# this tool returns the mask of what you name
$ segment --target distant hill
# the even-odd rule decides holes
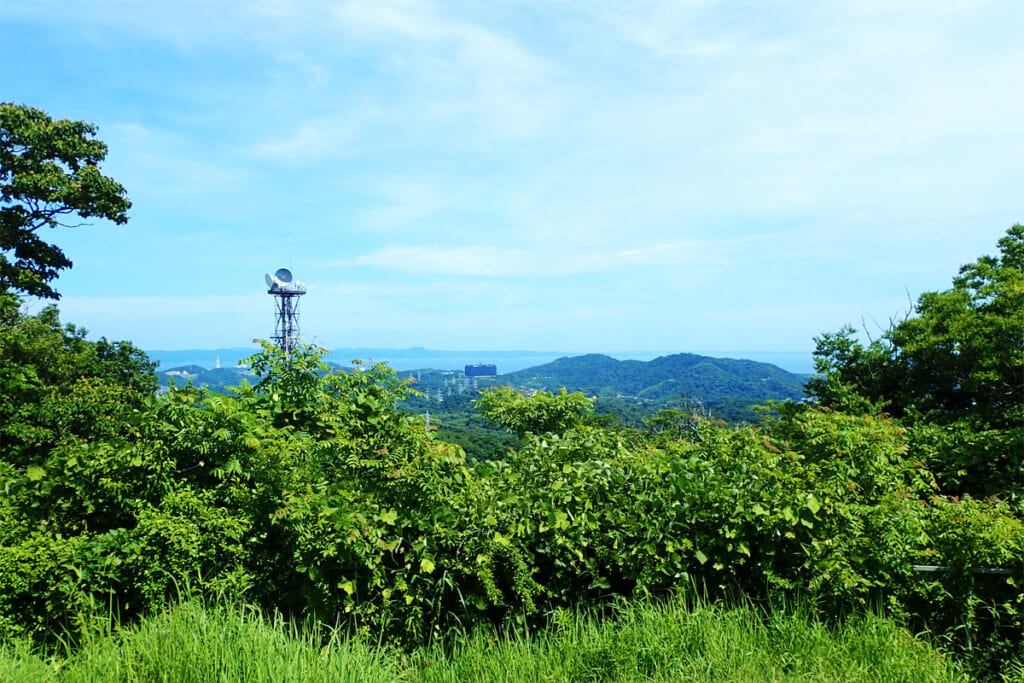
[[[424,393],[425,397],[409,400],[408,407],[412,413],[432,410],[436,414],[465,408],[464,403],[476,397],[477,392],[492,386],[511,386],[519,390],[541,390],[556,391],[562,387],[597,397],[597,412],[615,412],[621,415],[636,417],[667,407],[684,405],[699,401],[717,417],[733,421],[755,420],[752,407],[770,400],[803,400],[803,387],[810,375],[792,373],[768,363],[682,353],[662,356],[649,361],[619,360],[606,355],[594,354],[559,358],[551,362],[490,378],[466,378],[458,371],[421,370],[401,375],[416,379],[415,388]]]
[[[603,398],[635,399],[649,405],[665,405],[697,398],[714,411],[735,420],[748,412],[751,406],[770,400],[802,400],[803,387],[810,376],[789,372],[771,364],[745,360],[716,358],[694,354],[682,353],[658,357],[650,361],[620,360],[598,354],[561,358],[547,364],[504,375],[498,381],[523,389],[557,390],[562,387]]]
[[[214,391],[222,393],[229,387],[238,386],[244,378],[253,383],[257,382],[254,373],[246,369],[234,367],[208,369],[194,364],[174,367],[164,370],[158,369],[156,373],[161,387],[167,387],[172,381],[177,386],[185,386],[191,382],[195,387],[206,387]]]
[[[158,361],[160,370],[166,369],[170,370],[179,369],[184,366],[197,366],[207,369],[216,367],[219,361],[222,368],[233,367],[240,361],[253,355],[260,351],[260,347],[254,345],[249,347],[242,347],[211,349],[163,350],[146,350],[147,355],[153,360]]]

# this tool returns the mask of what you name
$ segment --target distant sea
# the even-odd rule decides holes
[[[528,351],[522,350],[492,351],[436,350],[416,347],[407,349],[369,348],[341,348],[332,350],[326,359],[337,366],[348,366],[354,358],[367,362],[384,362],[398,370],[434,369],[443,370],[463,370],[465,365],[481,363],[495,364],[500,375],[548,363],[562,357],[584,355],[591,352]],[[160,362],[160,369],[165,370],[184,365],[196,365],[210,369],[216,367],[219,359],[220,367],[230,367],[259,351],[257,346],[204,350],[146,350],[150,358]],[[715,351],[698,350],[685,352],[719,358],[745,359],[772,364],[790,372],[811,375],[814,371],[811,352]],[[620,360],[651,360],[659,356],[670,355],[684,351],[657,351],[646,350],[611,352],[604,354]]]

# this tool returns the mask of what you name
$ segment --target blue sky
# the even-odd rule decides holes
[[[1008,1],[681,2],[326,0],[36,0],[4,3],[0,16],[0,85],[3,100],[32,104],[55,116],[93,121],[110,149],[104,170],[125,185],[134,204],[127,227],[100,223],[51,234],[76,264],[58,282],[64,317],[108,338],[126,338],[147,349],[241,346],[273,332],[272,306],[262,275],[285,265],[309,285],[302,306],[302,332],[320,345],[611,352],[621,350],[810,350],[814,334],[865,321],[875,332],[923,291],[945,289],[959,266],[989,252],[1009,226],[1024,219],[1024,2]]]

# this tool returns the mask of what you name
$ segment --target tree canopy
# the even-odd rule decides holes
[[[582,422],[585,416],[593,412],[593,402],[580,392],[569,393],[564,387],[556,393],[540,391],[529,397],[508,387],[496,387],[482,394],[476,403],[482,415],[490,422],[514,432],[521,437],[529,433],[538,434],[563,431]]]
[[[73,227],[80,224],[62,222],[72,215],[83,220],[97,216],[124,225],[131,204],[122,185],[101,173],[98,166],[106,157],[108,147],[96,137],[96,126],[81,121],[55,120],[41,110],[25,105],[2,103],[0,107],[0,290],[54,299],[61,297],[51,284],[61,271],[70,267],[72,262],[60,248],[46,241],[40,234],[42,228]]]
[[[921,294],[912,312],[867,346],[858,341],[853,327],[817,338],[816,365],[821,376],[808,383],[808,391],[827,407],[867,412],[884,410],[915,428],[920,442],[938,455],[933,465],[951,491],[985,495],[1020,487],[1024,469],[1024,224],[1012,226],[999,241],[999,256],[984,256],[962,267],[949,290]]]
[[[61,324],[56,306],[48,306],[36,315],[27,315],[18,310],[18,299],[12,296],[0,293],[0,457],[7,462],[27,463],[44,459],[58,441],[87,440],[124,426],[116,418],[140,409],[153,397],[158,385],[154,370],[156,366],[142,351],[126,341],[111,342],[104,338],[94,342],[86,339],[87,330],[71,324]]]

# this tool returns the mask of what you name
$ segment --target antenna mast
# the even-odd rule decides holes
[[[275,298],[275,333],[271,338],[286,355],[290,356],[296,345],[301,342],[299,319],[299,298],[306,293],[306,284],[301,282],[293,282],[292,274],[288,269],[280,268],[272,275],[268,273],[265,278],[269,294]]]

